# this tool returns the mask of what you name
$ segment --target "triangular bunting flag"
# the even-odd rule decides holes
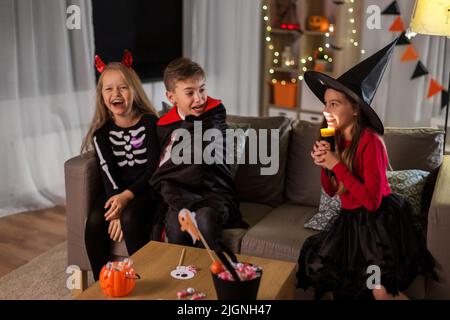
[[[400,36],[398,41],[396,45],[399,46],[399,45],[403,45],[410,44],[410,40],[406,37],[406,33],[404,31]]]
[[[444,90],[444,87],[436,81],[435,80],[431,78],[428,93],[427,98],[429,98],[443,90]]]
[[[398,16],[390,27],[389,30],[391,32],[402,32],[406,29],[404,29],[404,24],[402,18],[401,20],[401,16]]]
[[[393,1],[385,10],[383,10],[381,14],[384,15],[400,15],[400,12],[399,7],[397,1]]]
[[[445,90],[442,91],[441,102],[441,111],[449,102],[449,92]]]
[[[412,45],[410,43],[407,48],[401,59],[401,61],[406,62],[404,61],[417,60],[418,58],[418,56]]]
[[[424,66],[420,60],[419,60],[414,71],[413,75],[411,76],[411,80],[425,75],[429,73],[425,66]]]

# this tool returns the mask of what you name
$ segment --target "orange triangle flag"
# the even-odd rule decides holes
[[[406,62],[404,61],[416,60],[418,59],[418,55],[415,50],[411,43],[410,45],[408,45],[406,50],[403,55],[401,59],[401,61]]]
[[[402,21],[401,16],[398,16],[392,24],[389,29],[390,32],[401,32],[405,31],[404,26],[403,19]]]
[[[429,87],[428,94],[427,98],[429,98],[445,89],[444,88],[440,83],[431,78],[430,84]]]

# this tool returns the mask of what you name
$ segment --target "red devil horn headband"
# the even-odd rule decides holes
[[[129,50],[125,50],[123,54],[122,60],[121,63],[127,67],[131,67],[133,62],[133,59],[130,51]],[[99,55],[95,55],[95,65],[98,72],[101,73],[103,72],[106,66],[106,65],[102,60]]]

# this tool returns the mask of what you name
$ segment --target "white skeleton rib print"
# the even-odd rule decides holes
[[[118,161],[117,164],[119,167],[123,167],[127,165],[132,167],[136,164],[143,164],[147,162],[147,159],[139,159],[134,156],[144,154],[148,151],[147,150],[144,141],[146,137],[146,133],[140,134],[145,131],[145,127],[142,126],[137,129],[133,130],[129,130],[128,132],[122,131],[109,131],[109,139],[113,146],[113,153],[116,157]]]

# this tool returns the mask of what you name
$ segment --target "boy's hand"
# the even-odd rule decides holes
[[[109,208],[109,210],[104,214],[106,222],[107,221],[111,221],[112,219],[116,219],[120,217],[120,215],[121,211],[125,208],[129,201],[133,199],[134,195],[131,191],[127,190],[126,190],[121,193],[113,196],[109,198],[105,204],[104,209]]]
[[[121,228],[120,219],[114,219],[110,221],[108,229],[108,233],[113,241],[117,241],[121,242],[123,238],[123,232]]]

